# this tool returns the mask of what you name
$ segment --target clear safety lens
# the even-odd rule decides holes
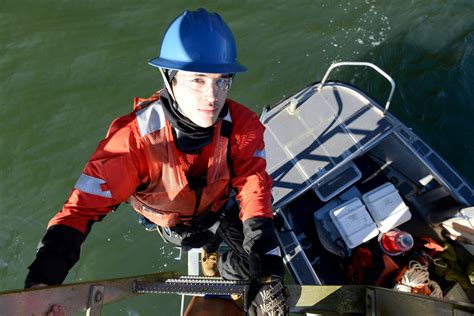
[[[179,78],[177,82],[181,83],[191,89],[199,92],[203,92],[207,91],[211,87],[215,87],[219,91],[225,92],[229,90],[231,86],[232,82],[232,78],[230,77],[213,79],[202,76],[177,75],[174,77]]]

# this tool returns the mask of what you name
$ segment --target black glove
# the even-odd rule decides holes
[[[265,278],[263,279],[252,279],[250,284],[247,289],[244,300],[244,305],[246,308],[247,314],[252,316],[257,315],[273,316],[276,315],[288,315],[288,308],[286,304],[288,296],[287,290],[284,286],[281,277],[275,276]]]
[[[69,271],[79,259],[80,255],[81,245],[85,239],[86,235],[79,231],[71,227],[63,225],[54,225],[49,228],[38,246],[36,257],[32,264],[28,267],[29,269],[25,282],[25,289],[37,284],[57,285],[62,283],[66,277]]]
[[[288,309],[286,303],[288,295],[282,281],[285,273],[285,269],[282,258],[279,253],[278,241],[275,235],[273,219],[267,218],[249,218],[243,224],[245,238],[243,245],[245,250],[249,252],[248,262],[249,266],[249,274],[251,282],[246,291],[244,298],[244,306],[249,315],[288,315]]]
[[[288,313],[286,302],[288,296],[287,291],[283,284],[284,267],[283,262],[280,256],[272,255],[261,255],[254,252],[249,255],[249,269],[251,281],[245,294],[244,305],[249,315],[287,315]]]

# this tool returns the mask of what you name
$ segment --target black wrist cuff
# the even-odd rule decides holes
[[[48,230],[38,246],[37,254],[35,259],[29,267],[29,271],[25,280],[25,288],[28,288],[35,284],[42,283],[49,285],[57,285],[63,282],[72,266],[79,260],[80,254],[80,247],[85,238],[84,234],[77,230],[71,227],[63,225],[55,225]]]
[[[274,276],[283,277],[285,273],[285,269],[282,258],[276,255],[260,255],[256,253],[251,253],[249,256],[249,271],[251,278],[255,278],[257,279]]]

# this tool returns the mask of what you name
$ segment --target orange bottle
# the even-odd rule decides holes
[[[397,230],[399,229],[395,229],[384,233],[379,237],[379,242],[381,247],[384,252],[392,256],[399,255],[409,250],[413,247],[414,243],[413,237],[408,232]]]

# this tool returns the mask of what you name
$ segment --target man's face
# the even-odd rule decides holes
[[[218,116],[224,105],[232,79],[226,74],[205,74],[190,72],[178,71],[174,78],[172,86],[174,95],[180,111],[194,123],[202,127],[210,127],[217,121]]]

